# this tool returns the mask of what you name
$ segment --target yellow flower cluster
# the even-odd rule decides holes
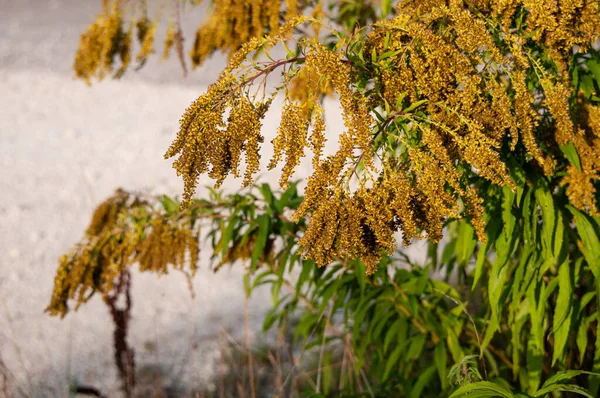
[[[252,181],[252,176],[259,169],[260,153],[260,143],[264,142],[261,133],[261,122],[271,102],[254,104],[246,97],[241,95],[237,81],[232,75],[225,74],[218,82],[210,86],[207,92],[198,98],[186,111],[181,120],[178,136],[164,156],[168,158],[180,154],[174,165],[179,175],[183,175],[185,186],[184,201],[189,202],[194,194],[199,174],[207,173],[216,181],[218,187],[230,173],[238,177],[242,154],[245,153],[246,167],[244,185],[249,185]],[[228,118],[224,120],[225,111],[229,111]]]
[[[77,77],[82,79],[89,84],[93,76],[100,80],[113,72],[116,57],[120,58],[121,64],[114,74],[117,78],[122,76],[131,62],[132,54],[132,40],[134,24],[137,30],[137,38],[141,46],[140,52],[135,56],[140,66],[145,63],[149,55],[154,52],[154,42],[158,21],[151,21],[145,16],[141,18],[135,23],[126,21],[120,0],[103,0],[103,11],[81,36],[73,67]]]
[[[567,194],[572,204],[579,209],[588,212],[594,216],[600,216],[600,211],[596,197],[597,193],[593,185],[600,180],[600,107],[587,104],[580,107],[579,122],[579,129],[574,135],[574,145],[577,150],[579,156],[581,171],[571,164],[567,170],[568,174],[562,181],[562,185],[567,185]]]
[[[131,42],[129,33],[124,32],[123,27],[123,14],[119,6],[118,1],[113,1],[109,4],[108,0],[104,0],[103,5],[103,11],[81,36],[78,50],[75,57],[74,68],[77,77],[84,79],[88,84],[91,78],[95,76],[100,79],[104,78],[108,74],[112,72],[114,60],[115,56],[120,56],[123,64],[124,69],[130,61]]]
[[[171,223],[163,217],[157,217],[152,220],[150,227],[151,229],[142,242],[137,245],[136,252],[133,262],[139,262],[140,267],[140,271],[151,271],[166,274],[168,270],[168,266],[172,265],[174,269],[184,271],[184,266],[189,264],[191,273],[195,273],[197,267],[199,251],[199,245],[198,236],[194,234],[187,228],[183,228],[176,223]]]
[[[113,73],[115,78],[121,77],[130,65],[132,57],[132,39],[135,32],[141,50],[135,56],[138,67],[142,67],[155,51],[155,42],[159,19],[148,20],[145,0],[132,1],[114,0],[103,0],[103,10],[81,36],[73,67],[77,78],[81,78],[89,84],[94,77],[100,80]],[[280,28],[299,17],[301,11],[308,5],[294,0],[280,0],[276,1],[258,0],[214,0],[207,20],[197,31],[190,55],[194,67],[202,64],[207,57],[217,50],[229,53],[230,56],[253,40],[259,41],[266,34],[273,35],[285,31]],[[187,73],[183,44],[183,36],[180,24],[180,1],[174,1],[171,20],[167,28],[162,59],[167,59],[174,45],[184,73]],[[116,57],[121,59],[121,65],[115,70]]]
[[[295,76],[290,80],[288,89],[289,89],[289,98],[303,103],[316,100],[314,98],[310,98],[310,96],[316,93],[321,97],[327,95],[332,96],[333,91],[330,80],[325,76],[310,74],[308,68],[301,68]]]
[[[302,103],[289,103],[285,105],[282,114],[282,121],[278,131],[277,137],[273,140],[274,150],[274,155],[268,167],[272,170],[279,162],[284,151],[287,159],[282,172],[280,183],[281,187],[287,187],[287,183],[291,175],[300,162],[300,160],[304,155],[304,150],[307,145],[307,138],[310,120],[306,118],[307,110],[307,102]]]
[[[371,33],[367,50],[381,54],[387,51],[398,52],[390,60],[394,67],[382,71],[380,81],[385,100],[392,105],[406,93],[412,102],[424,99],[428,103],[427,116],[412,120],[428,127],[452,156],[440,156],[440,148],[433,150],[436,140],[427,140],[427,133],[421,137],[424,148],[440,161],[445,174],[455,166],[457,160],[468,162],[478,174],[499,185],[512,185],[500,153],[505,141],[510,139],[510,149],[515,150],[520,139],[528,153],[548,175],[554,174],[557,162],[552,148],[573,143],[581,158],[586,158],[599,149],[590,144],[600,131],[588,126],[588,139],[582,139],[573,122],[568,100],[571,95],[570,78],[565,65],[572,55],[573,45],[583,51],[597,39],[600,28],[600,16],[597,3],[582,1],[477,1],[467,5],[464,1],[454,0],[446,2],[426,1],[405,1],[398,4],[396,17]],[[583,210],[597,212],[592,181],[600,178],[600,169],[588,161],[581,172],[571,165],[564,181],[570,199]],[[557,71],[545,67],[524,48],[523,36],[547,45],[547,53]],[[537,74],[543,93],[542,100],[536,99],[527,85],[527,75],[532,69]],[[461,189],[447,177],[448,184],[465,202],[474,203],[478,198],[472,191]],[[510,27],[517,12],[525,12],[522,31]],[[544,131],[553,131],[553,135],[536,133],[539,127]],[[416,157],[411,155],[413,165],[418,163]],[[473,219],[474,224],[483,225],[482,221]],[[480,226],[478,233],[481,239],[483,230]],[[576,15],[586,15],[581,20]]]
[[[175,29],[175,24],[172,20],[169,24],[167,31],[162,58],[162,60],[166,60],[169,56],[172,48],[175,43],[176,30]]]
[[[188,218],[168,218],[158,213],[148,201],[119,190],[96,209],[84,239],[67,254],[61,257],[54,283],[54,289],[51,301],[46,310],[51,314],[64,316],[68,311],[68,300],[72,299],[76,301],[76,309],[82,304],[88,301],[95,292],[99,292],[106,296],[110,293],[114,283],[118,277],[130,264],[139,263],[142,271],[166,273],[168,265],[192,275],[196,272],[199,252],[199,238]],[[184,269],[187,264],[189,270]]]
[[[136,61],[138,61],[141,65],[145,63],[150,55],[154,52],[154,41],[156,33],[157,27],[157,22],[151,22],[148,18],[144,17],[137,22],[137,36],[138,40],[141,45],[141,48],[139,52],[136,56]]]
[[[213,0],[213,9],[207,21],[197,30],[191,55],[193,66],[201,65],[216,49],[232,54],[239,49],[252,38],[259,38],[268,33],[273,34],[279,30],[281,17],[286,22],[291,20],[299,14],[299,5],[297,0],[287,0],[283,1],[277,0]]]
[[[269,25],[270,17],[252,12],[254,2],[245,2],[243,7],[234,0],[227,2],[228,14],[221,14],[212,29],[219,26],[248,40],[234,56],[222,77],[185,112],[178,137],[167,153],[167,157],[179,155],[174,166],[185,180],[185,200],[191,199],[200,173],[207,173],[220,184],[229,173],[237,177],[241,151],[247,151],[246,184],[257,169],[260,121],[268,104],[253,105],[248,98],[250,84],[278,67],[299,64],[284,71],[285,101],[269,168],[273,168],[285,158],[280,184],[284,187],[308,147],[312,150],[314,171],[307,181],[304,200],[293,218],[311,217],[305,234],[300,242],[307,256],[322,266],[338,258],[359,257],[372,272],[383,254],[396,250],[395,232],[401,232],[406,245],[415,237],[440,240],[447,219],[468,217],[481,241],[485,240],[482,198],[470,181],[475,174],[496,185],[516,188],[505,163],[507,151],[541,169],[549,176],[567,170],[562,182],[573,205],[592,214],[599,214],[594,187],[600,178],[600,112],[597,106],[584,103],[576,110],[582,114],[575,119],[569,101],[572,91],[567,65],[575,51],[588,49],[600,32],[600,15],[597,2],[581,0],[497,0],[399,1],[394,18],[376,23],[366,36],[348,39],[358,41],[327,48],[315,39],[300,40],[298,56],[255,67],[255,74],[241,74],[253,69],[243,67],[243,60],[254,50],[287,36],[280,31],[269,39],[248,39],[261,29],[276,29]],[[324,157],[325,125],[320,99],[333,92],[338,96],[344,123],[336,153]],[[560,149],[572,144],[579,155],[581,167],[569,166]],[[531,50],[532,42],[545,47],[543,55]],[[296,18],[287,24],[287,31],[304,20]],[[249,10],[243,23],[237,16],[241,9]]]
[[[299,244],[305,248],[307,258],[312,259],[319,265],[324,265],[341,258],[359,258],[364,262],[369,273],[374,272],[382,254],[390,254],[396,247],[394,234],[400,227],[404,231],[406,240],[417,232],[419,218],[423,209],[417,198],[411,182],[401,173],[390,171],[371,188],[362,187],[350,196],[341,190],[329,191],[323,190],[321,199],[311,214],[310,223]]]

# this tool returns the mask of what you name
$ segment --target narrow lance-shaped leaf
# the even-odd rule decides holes
[[[545,302],[544,298],[546,293],[545,282],[535,278],[530,285],[527,294],[527,301],[529,305],[529,313],[531,321],[531,336],[528,341],[527,346],[527,371],[529,383],[528,390],[531,394],[536,391],[541,381],[544,352],[544,342],[545,330],[544,326]]]
[[[267,214],[263,214],[257,217],[258,229],[258,235],[255,242],[251,260],[251,268],[255,270],[258,260],[263,252],[266,245],[267,240],[269,233],[270,218]]]
[[[547,387],[541,389],[534,394],[533,397],[544,397],[548,394],[552,392],[570,392],[590,398],[595,398],[592,394],[582,387],[576,385],[554,384]]]
[[[439,378],[442,385],[442,389],[446,389],[448,383],[447,378],[447,353],[446,346],[444,342],[439,342],[436,346],[434,352],[434,359]]]
[[[544,272],[558,261],[560,256],[563,244],[564,227],[562,214],[555,206],[552,194],[545,185],[541,184],[535,191],[536,200],[542,210],[542,217],[543,221],[542,230],[542,246],[544,253],[544,259],[546,260],[542,266],[542,272],[540,272],[539,277],[542,277]]]
[[[574,215],[578,233],[583,244],[584,254],[585,259],[591,271],[594,275],[598,306],[600,303],[600,222],[597,217],[590,217],[571,206],[567,206],[570,212]],[[600,372],[600,337],[596,337],[593,371]],[[592,392],[597,393],[600,388],[600,377],[595,377],[590,381],[590,385]],[[598,326],[596,335],[600,336],[600,322],[597,322]]]
[[[475,231],[473,227],[466,221],[461,221],[458,228],[458,234],[456,246],[455,250],[456,250],[457,261],[461,264],[466,264],[469,260],[477,244],[477,240],[475,238]]]
[[[554,349],[552,361],[553,367],[559,358],[562,358],[566,348],[567,340],[569,336],[571,325],[572,303],[572,298],[573,290],[570,273],[570,266],[569,261],[565,261],[560,266],[558,275],[559,285],[559,290],[555,309],[554,310],[553,328],[554,338]]]
[[[470,397],[496,397],[513,398],[514,394],[510,391],[501,386],[491,382],[485,381],[481,381],[474,383],[468,384],[460,388],[451,394],[449,398]]]
[[[507,187],[503,188],[502,213],[503,228],[496,242],[496,259],[492,268],[488,284],[488,290],[491,315],[482,345],[481,349],[485,350],[498,328],[500,323],[501,304],[500,302],[508,275],[508,267],[507,263],[512,252],[515,241],[514,236],[516,220],[512,213],[512,209],[515,198],[515,193]]]
[[[582,171],[579,156],[575,147],[573,143],[571,142],[570,142],[560,147],[562,151],[563,152],[571,164],[580,172]]]
[[[597,217],[590,217],[571,206],[567,206],[570,212],[574,215],[578,233],[583,244],[584,251],[583,253],[587,263],[596,279],[600,279],[600,237],[599,233],[600,229],[600,219]]]
[[[427,385],[434,376],[436,372],[436,366],[432,365],[423,371],[418,378],[412,389],[410,394],[410,398],[419,398],[423,396],[422,392]]]

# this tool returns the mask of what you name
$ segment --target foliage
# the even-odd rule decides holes
[[[598,1],[546,0],[399,1],[393,8],[390,1],[282,2],[215,0],[209,18],[199,29],[191,55],[194,66],[218,49],[230,53],[229,63],[218,80],[184,112],[177,137],[167,152],[185,185],[182,209],[165,197],[160,207],[150,200],[113,198],[104,204],[83,242],[61,261],[50,311],[65,314],[70,297],[85,302],[95,290],[104,294],[116,276],[137,261],[144,270],[166,272],[167,263],[194,273],[197,257],[199,229],[208,227],[215,258],[222,264],[242,261],[249,265],[245,283],[248,294],[258,285],[271,284],[274,304],[264,327],[287,323],[293,313],[301,317],[294,334],[303,349],[320,349],[316,393],[437,396],[458,387],[453,396],[513,396],[512,388],[524,396],[541,396],[561,390],[593,396],[600,390],[600,345],[598,311],[600,303],[600,54],[596,46],[600,29],[600,11]],[[104,12],[82,37],[75,63],[76,75],[87,80],[112,72],[115,57],[123,59],[117,77],[128,67],[135,3],[104,0]],[[231,174],[250,186],[260,167],[263,118],[278,94],[284,102],[269,169],[284,163],[279,184],[285,191],[277,195],[265,184],[255,191],[224,197],[213,190],[209,200],[193,199],[200,174],[208,174],[219,185]],[[336,152],[325,154],[324,142],[337,139],[326,128],[323,104],[328,96],[337,95],[344,122]],[[399,235],[406,246],[416,239],[427,239],[428,255],[426,264],[413,264],[396,248]],[[313,154],[313,170],[301,197],[289,180],[308,148]],[[156,27],[141,28],[136,22],[144,61]],[[328,355],[341,347],[344,360],[339,368],[327,367]],[[285,59],[272,60],[269,51],[278,45],[286,51]],[[275,71],[281,71],[280,84],[266,84]]]

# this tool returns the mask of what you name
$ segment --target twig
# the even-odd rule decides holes
[[[123,271],[119,276],[118,282],[113,288],[113,294],[105,296],[104,300],[109,308],[115,327],[113,334],[114,353],[115,363],[118,369],[121,380],[123,384],[122,389],[126,397],[133,397],[135,382],[135,369],[134,350],[129,345],[127,341],[128,328],[130,319],[131,301],[130,291],[131,283],[131,278],[128,271]],[[125,304],[123,309],[117,307],[117,301],[122,295],[125,299]]]
[[[279,329],[277,338],[278,342],[278,346],[276,352],[275,358],[276,364],[276,381],[277,389],[281,388],[283,384],[282,370],[281,353],[281,349],[284,344],[284,330],[282,326]]]
[[[270,73],[277,68],[284,65],[297,62],[301,62],[305,61],[306,57],[296,57],[288,59],[277,61],[272,63],[267,67],[261,70],[250,78],[241,82],[233,88],[226,94],[223,97],[214,107],[217,108],[225,103],[229,97],[242,88],[249,84],[253,83],[257,79],[263,75]]]
[[[172,0],[175,2],[176,14],[176,23],[177,29],[175,33],[174,38],[177,55],[181,65],[184,72],[184,77],[187,77],[188,72],[185,60],[184,50],[183,46],[184,40],[181,26],[181,22],[180,1],[178,0]]]
[[[345,383],[345,377],[347,362],[347,351],[345,347],[344,348],[343,353],[340,377],[338,390],[341,391],[343,390]],[[347,335],[346,340],[351,336]]]
[[[256,398],[255,384],[254,379],[253,356],[250,346],[249,318],[248,313],[248,295],[245,295],[244,306],[244,323],[245,343],[247,351],[249,374],[250,392],[252,398]]]
[[[404,115],[404,111],[394,111],[384,120],[377,131],[373,135],[371,141],[371,145],[375,140],[389,125],[392,122],[398,117]],[[364,150],[357,159],[354,164],[353,168],[349,170],[348,175],[347,173],[349,179],[356,173],[358,166],[363,159],[365,155]]]

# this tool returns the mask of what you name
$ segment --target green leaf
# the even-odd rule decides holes
[[[582,171],[580,161],[580,159],[576,149],[573,143],[569,141],[569,143],[560,147],[560,148],[567,158],[572,165],[576,167],[579,172],[581,172]]]
[[[559,292],[557,297],[556,306],[554,310],[553,327],[554,339],[554,349],[552,361],[552,366],[554,366],[557,360],[563,357],[570,331],[571,325],[572,301],[573,288],[570,276],[570,266],[568,260],[561,264],[558,275],[559,287]]]
[[[581,76],[580,81],[580,89],[584,91],[584,96],[587,98],[591,97],[591,96],[595,89],[594,86],[594,80],[590,75],[586,74]]]
[[[595,291],[589,291],[583,295],[579,301],[579,313],[582,313],[586,306],[594,299],[596,295]]]
[[[588,337],[589,327],[592,322],[595,321],[597,313],[586,318],[581,321],[577,329],[576,343],[579,351],[579,361],[580,367],[585,359],[585,354],[587,349],[588,341]]]
[[[230,219],[228,224],[226,228],[224,228],[221,234],[220,247],[221,254],[223,257],[226,253],[230,243],[233,237],[234,230],[238,223],[240,219],[238,215],[233,215]]]
[[[496,217],[490,217],[488,221],[486,218],[487,225],[486,230],[487,241],[479,248],[476,265],[473,278],[472,289],[474,289],[481,276],[483,272],[483,268],[487,255],[488,250],[492,247],[492,243],[496,240],[500,232],[502,227],[502,223],[500,219]]]
[[[577,230],[583,244],[584,254],[585,259],[589,267],[595,278],[596,291],[598,304],[600,306],[600,276],[600,222],[597,217],[591,217],[581,212],[569,205],[566,206],[574,216]],[[597,338],[595,344],[594,367],[594,371],[600,371],[600,338]],[[590,382],[591,389],[596,392],[600,384],[600,380],[597,378]],[[597,331],[597,335],[600,335],[600,322],[598,322]]]
[[[430,280],[428,274],[428,269],[425,269],[426,272],[419,276],[412,274],[409,280],[405,282],[400,285],[401,288],[406,294],[414,296],[419,296],[423,294],[429,284]]]
[[[505,287],[508,276],[508,265],[505,265],[506,259],[499,255],[494,264],[491,271],[488,286],[489,301],[491,313],[484,339],[481,348],[484,351],[498,329],[500,322],[500,315],[503,307],[500,301]],[[504,240],[503,235],[497,240],[499,241]]]
[[[406,340],[397,345],[395,349],[390,355],[387,360],[382,380],[385,381],[388,379],[391,373],[399,359],[406,346]]]
[[[272,206],[274,201],[274,198],[273,193],[269,185],[265,183],[264,183],[260,185],[260,190],[266,203],[270,206]]]
[[[298,337],[303,336],[305,340],[310,335],[313,328],[316,325],[320,318],[319,314],[305,313],[299,322],[296,326],[294,332],[293,340],[296,341]]]
[[[527,176],[526,172],[523,169],[520,163],[512,156],[508,156],[506,162],[508,169],[510,175],[512,179],[519,188],[523,188],[526,186]],[[521,195],[519,194],[517,200],[520,204]]]
[[[579,370],[567,370],[565,371],[560,371],[546,380],[546,381],[541,388],[545,388],[551,385],[565,380],[569,380],[575,377],[583,374],[592,375],[600,375],[600,374],[595,373],[587,371]]]
[[[528,388],[529,392],[536,391],[538,387],[541,380],[543,363],[544,350],[538,346],[535,340],[529,340],[527,346],[527,368],[526,368],[528,380]]]
[[[547,260],[542,268],[545,270],[559,260],[560,253],[563,245],[564,226],[561,212],[555,208],[554,202],[552,194],[546,186],[540,184],[539,188],[535,190],[536,199],[542,210],[542,217],[543,221],[542,230],[542,247],[544,251],[544,256]],[[544,273],[541,271],[540,276]]]
[[[251,260],[251,269],[255,269],[257,264],[258,260],[263,252],[266,244],[269,233],[270,218],[267,214],[263,214],[258,216],[256,220],[259,225],[258,234],[255,242]]]
[[[553,384],[553,385],[543,388],[537,391],[532,397],[542,397],[549,393],[554,392],[570,392],[574,393],[590,398],[595,398],[587,390],[581,387],[575,385],[571,385]]]
[[[432,365],[420,374],[410,393],[410,398],[419,398],[423,396],[422,393],[423,389],[429,384],[430,380],[434,375],[436,371],[436,366]]]
[[[399,50],[395,50],[397,51],[387,51],[383,53],[378,57],[378,61],[382,61],[383,60],[397,55],[401,53],[403,51]]]
[[[473,227],[466,221],[462,220],[459,224],[455,250],[456,250],[457,261],[461,264],[466,264],[469,260],[477,244],[477,241],[475,237],[475,231]]]
[[[572,82],[573,87],[578,88],[579,80],[579,68],[575,67],[573,71]]]
[[[331,388],[333,377],[333,375],[331,363],[331,359],[332,351],[328,351],[324,356],[322,371],[323,379],[323,391],[325,395],[329,395]]]
[[[452,239],[445,246],[442,253],[441,262],[443,264],[448,264],[455,253],[456,241],[456,239]]]
[[[409,359],[414,359],[418,358],[421,354],[426,340],[427,334],[422,333],[415,336],[410,340],[411,342],[406,356],[408,360]]]
[[[536,391],[541,382],[544,353],[544,342],[545,332],[544,323],[546,307],[546,290],[545,281],[535,278],[530,284],[527,293],[527,300],[529,313],[531,322],[530,335],[527,342],[527,368],[528,390],[531,394]]]
[[[278,302],[273,302],[272,306],[264,317],[263,323],[262,328],[263,326],[263,331],[268,331],[272,327],[274,323],[282,317],[282,315],[286,313],[286,306],[290,305],[290,301],[283,298],[276,301]]]
[[[269,270],[267,271],[261,272],[254,280],[252,284],[252,289],[253,289],[260,285],[268,283],[272,283],[274,281],[271,279],[264,280],[269,276],[273,276],[273,273]]]
[[[301,264],[302,264],[302,269],[299,277],[297,282],[296,283],[296,295],[300,295],[302,287],[309,277],[311,272],[315,269],[316,265],[313,260],[303,260]]]
[[[508,187],[504,186],[502,190],[503,191],[502,210],[503,232],[506,237],[506,241],[510,241],[512,237],[514,232],[517,219],[516,218],[513,213],[513,206],[515,202],[516,195],[514,191]]]
[[[597,319],[596,320],[596,332],[595,347],[593,368],[594,372],[600,373],[600,336],[600,321],[598,321],[598,312],[596,312]],[[589,384],[590,390],[596,394],[597,394],[600,388],[600,377],[590,377]],[[596,305],[600,307],[600,279],[595,278],[595,283],[597,303]]]
[[[434,352],[434,360],[440,381],[442,385],[442,389],[445,390],[447,386],[448,382],[447,377],[447,353],[446,346],[443,342],[439,342],[436,346]]]
[[[425,100],[423,100],[417,101],[413,103],[407,108],[402,111],[405,113],[409,113],[411,112],[428,101],[426,98]]]
[[[584,249],[584,257],[596,279],[600,279],[600,236],[598,232],[600,229],[600,221],[596,221],[597,217],[592,218],[569,205],[566,205],[570,212],[574,215],[578,233],[582,241]]]
[[[180,205],[175,201],[166,195],[163,195],[161,201],[161,205],[162,203],[163,207],[167,213],[167,215],[171,215],[176,213],[180,210]]]
[[[533,199],[534,189],[529,189],[524,198],[522,207],[523,227],[523,242],[526,248],[530,248],[532,250],[536,247],[536,243],[537,235],[536,237],[537,225],[537,213],[535,207],[535,202]]]
[[[511,339],[513,346],[512,352],[513,362],[513,375],[516,379],[519,374],[521,357],[523,349],[521,332],[528,318],[528,310],[526,302],[519,302],[518,311],[516,311],[514,317],[511,322],[511,332],[512,337]],[[517,301],[514,301],[512,307],[516,307]]]
[[[497,397],[514,398],[514,394],[508,390],[494,383],[486,381],[481,381],[479,382],[473,383],[463,386],[451,394],[449,398],[453,398],[466,397],[472,398],[481,397]]]
[[[290,187],[283,192],[279,199],[276,200],[274,206],[277,212],[281,213],[284,209],[289,204],[291,199],[297,195],[296,183],[290,183]]]
[[[381,5],[381,17],[384,18],[388,16],[391,12],[392,8],[392,0],[382,0]]]
[[[370,333],[370,340],[375,340],[380,341],[381,334],[388,321],[396,313],[393,311],[377,310],[376,308],[376,313],[374,314],[374,318],[371,322]]]
[[[464,352],[456,335],[453,329],[449,329],[447,335],[447,344],[452,356],[453,361],[459,363],[464,356]]]
[[[355,273],[356,279],[360,287],[361,293],[363,293],[365,289],[366,283],[366,269],[364,264],[360,261],[356,261],[355,266]]]
[[[388,330],[385,336],[384,340],[384,344],[383,349],[386,353],[390,345],[394,339],[399,340],[404,339],[403,333],[399,333],[406,330],[406,319],[402,318],[398,318],[392,325]]]
[[[496,261],[491,273],[498,272],[498,270],[504,266],[509,259],[514,249],[515,241],[515,234],[516,218],[513,213],[513,205],[515,201],[516,195],[509,187],[503,187],[502,208],[502,222],[503,224],[502,231],[497,239],[495,243],[496,249]]]
[[[600,64],[595,60],[591,59],[586,62],[586,64],[589,70],[593,75],[599,86],[600,84]]]

